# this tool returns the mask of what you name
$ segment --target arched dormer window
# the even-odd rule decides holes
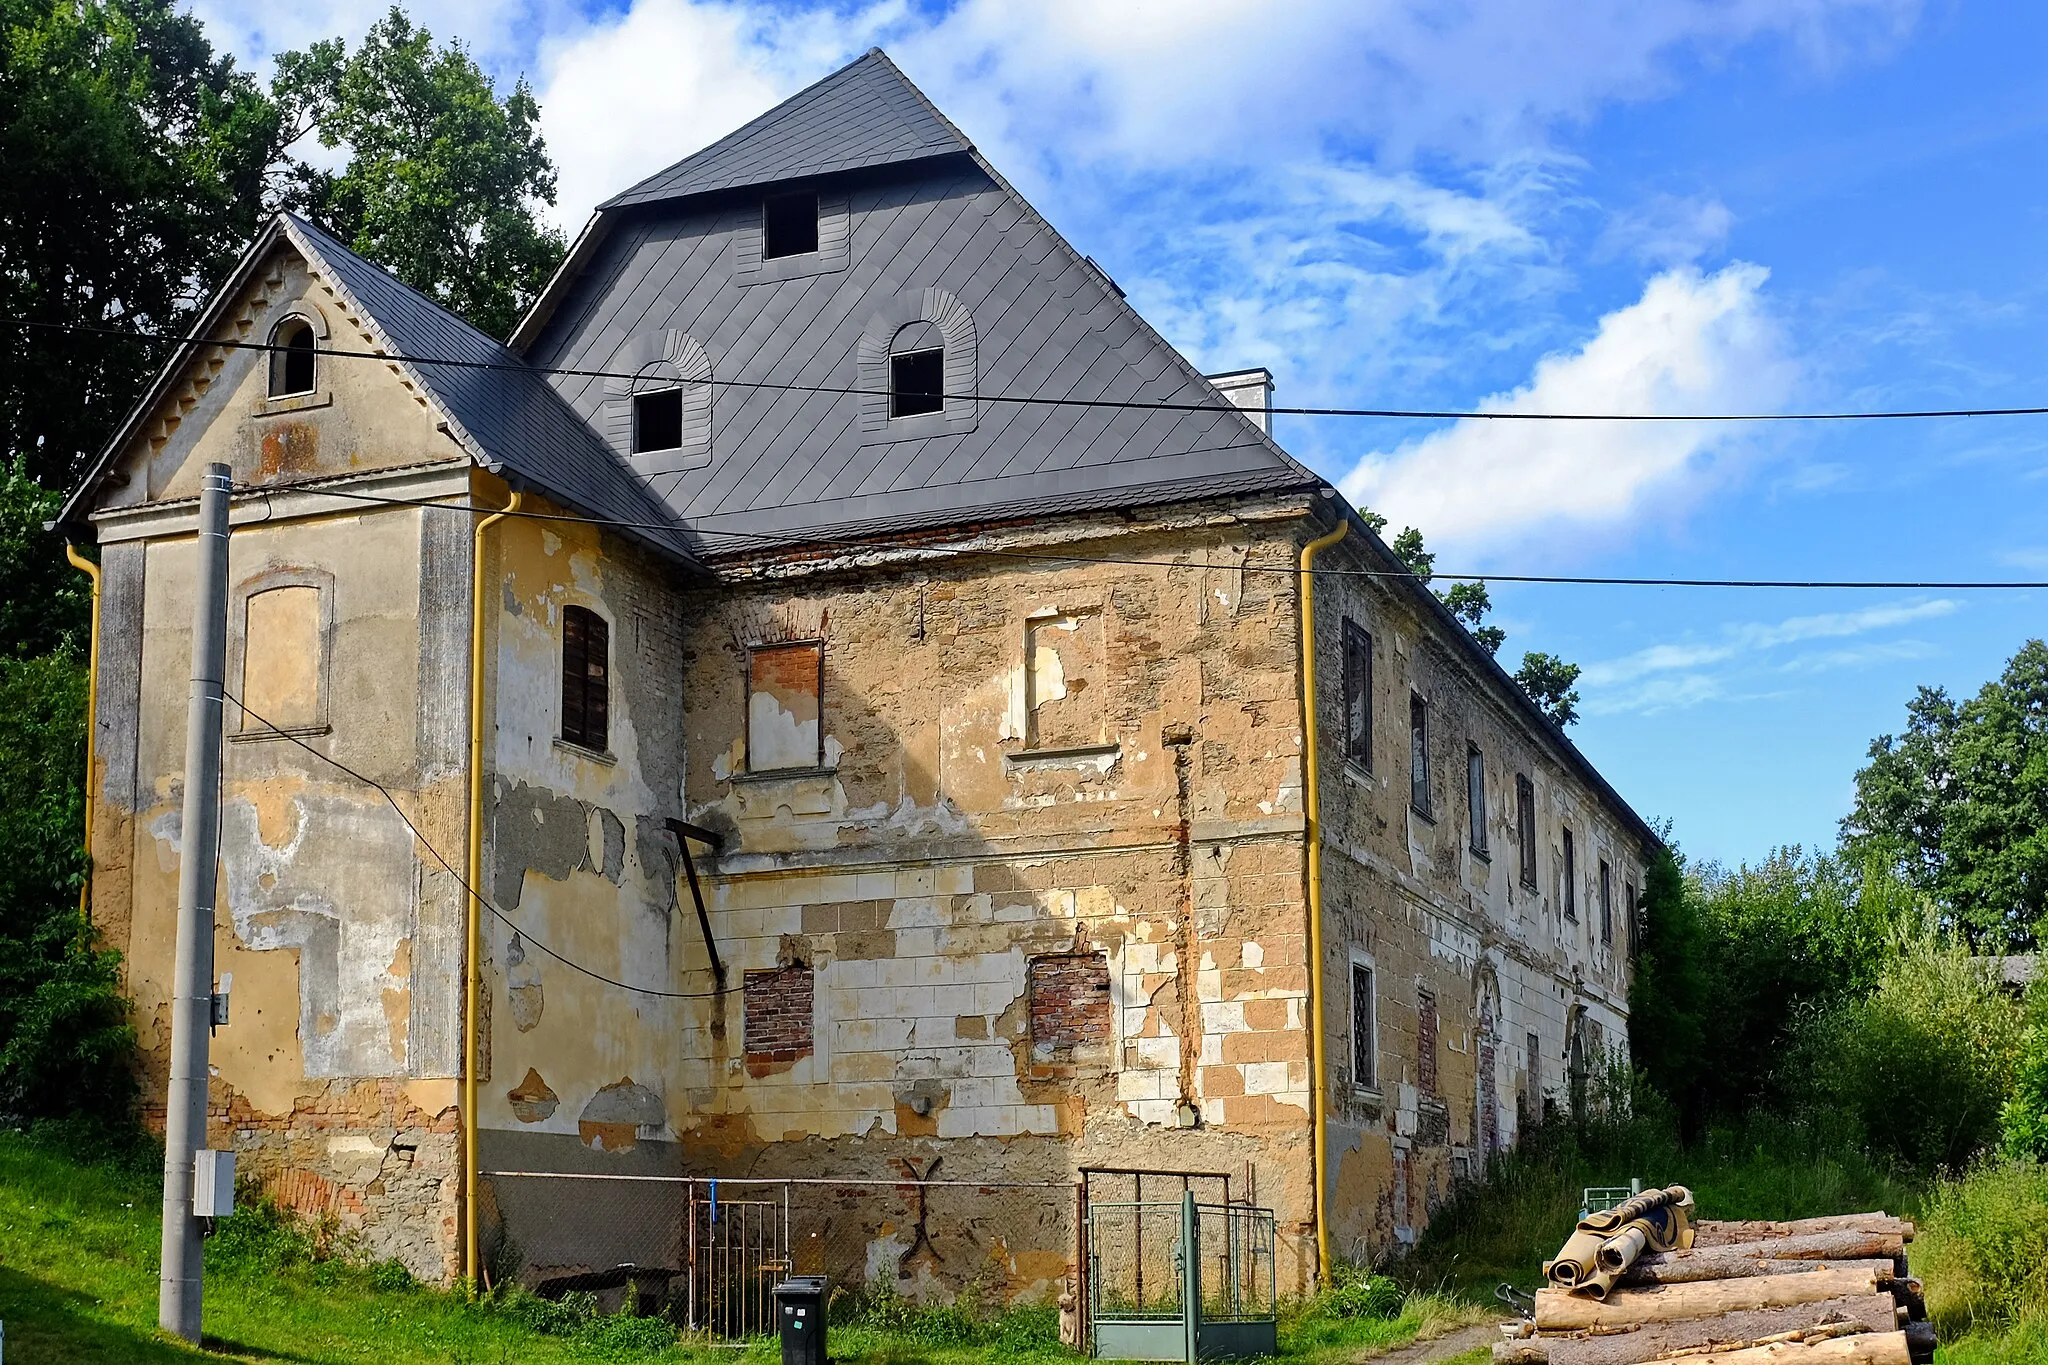
[[[708,356],[697,340],[679,331],[660,331],[632,339],[614,353],[609,369],[631,373],[632,378],[616,377],[605,379],[606,428],[612,445],[643,477],[694,469],[708,465],[712,455],[713,370]]]
[[[857,348],[862,436],[870,443],[961,434],[974,430],[979,418],[977,334],[973,316],[949,291],[934,287],[908,290],[876,311],[866,326]]]
[[[943,410],[945,341],[936,324],[927,320],[919,320],[899,329],[890,346],[890,417],[900,419]]]
[[[267,396],[274,398],[312,393],[316,386],[316,337],[312,325],[303,317],[294,315],[281,321],[272,332]]]

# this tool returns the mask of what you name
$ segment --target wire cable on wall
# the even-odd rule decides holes
[[[532,936],[513,919],[472,887],[459,871],[451,866],[383,784],[313,747],[298,736],[285,731],[247,707],[239,698],[223,690],[223,698],[276,737],[286,740],[352,778],[377,790],[432,858],[456,882],[469,897],[518,935],[521,941],[576,972],[606,985],[655,998],[684,1000],[717,998],[730,993],[727,989],[705,992],[673,992],[635,985],[609,977],[563,955]]]

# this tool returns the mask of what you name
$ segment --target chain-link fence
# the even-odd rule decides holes
[[[772,1330],[772,1286],[789,1274],[826,1274],[834,1284],[835,1312],[859,1311],[863,1299],[893,1298],[924,1307],[951,1304],[965,1296],[979,1309],[993,1312],[1014,1303],[1051,1303],[1074,1275],[1082,1251],[1076,1214],[1082,1191],[1076,1183],[911,1179],[723,1179],[502,1172],[485,1172],[482,1228],[486,1269],[494,1282],[516,1282],[549,1297],[572,1291],[593,1292],[606,1312],[631,1304],[640,1312],[661,1312],[682,1327],[740,1339]]]

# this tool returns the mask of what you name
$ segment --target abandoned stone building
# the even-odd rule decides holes
[[[484,337],[303,220],[279,217],[247,256],[62,514],[72,537],[99,546],[91,913],[125,961],[152,1093],[161,1096],[174,930],[197,482],[208,461],[233,467],[232,597],[217,978],[231,981],[232,1021],[213,1038],[212,1139],[293,1206],[330,1214],[430,1279],[461,1274],[476,1170],[876,1176],[943,1152],[948,1175],[1068,1179],[1083,1165],[1254,1172],[1280,1218],[1282,1285],[1310,1284],[1320,1255],[1359,1256],[1411,1240],[1437,1198],[1624,1035],[1631,919],[1653,833],[1335,491],[1271,440],[1265,371],[1204,378],[876,51],[758,119],[602,205],[508,346]],[[1073,1250],[1013,1232],[986,1248],[1015,1294],[1048,1292]]]

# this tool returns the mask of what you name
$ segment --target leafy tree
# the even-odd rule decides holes
[[[1513,675],[1516,681],[1554,723],[1562,728],[1576,722],[1579,694],[1574,685],[1581,672],[1580,667],[1545,652],[1531,651],[1525,653],[1521,665]]]
[[[0,461],[53,489],[74,483],[163,357],[160,349],[137,339],[148,333],[179,331],[260,221],[264,169],[275,154],[280,126],[276,110],[249,77],[208,45],[199,22],[168,0],[0,0],[0,274],[0,318],[37,324],[8,330],[3,339],[10,362],[0,369]]]
[[[429,30],[415,27],[395,5],[351,55],[339,38],[280,55],[272,94],[329,148],[348,147],[349,161],[338,175],[297,160],[290,169],[296,185],[289,199],[364,254],[492,336],[506,337],[564,257],[562,235],[539,222],[535,206],[555,200],[556,174],[538,129],[538,106],[522,77],[503,99],[459,42],[436,50]]]
[[[82,656],[88,641],[90,604],[89,581],[63,557],[62,542],[42,527],[55,514],[61,498],[28,478],[25,462],[18,458],[11,468],[0,468],[0,578],[9,588],[0,598],[0,656],[27,656],[64,650]]]
[[[80,844],[84,750],[85,671],[75,656],[59,653],[30,659],[0,658],[0,843],[10,854],[0,865],[0,1112],[33,1117],[82,1111],[108,1120],[124,1117],[132,1094],[133,1034],[118,984],[115,955],[97,946],[76,905],[85,864]]]
[[[1869,762],[1856,776],[1856,805],[1842,823],[1842,845],[1848,857],[1883,861],[1910,883],[1931,895],[1950,924],[1981,952],[2025,951],[2039,943],[2044,912],[2048,910],[2048,646],[2037,639],[2026,643],[1976,696],[1957,703],[1940,689],[1922,688],[1910,704],[1903,734],[1880,736],[1868,749]]]
[[[1490,595],[1484,581],[1459,581],[1438,595],[1451,613],[1461,621],[1472,636],[1491,654],[1496,654],[1505,639],[1505,631],[1500,627],[1483,623],[1485,616],[1491,609]]]
[[[2027,995],[2026,1030],[2012,1092],[2002,1108],[2001,1121],[2005,1151],[2014,1158],[2048,1162],[2048,972],[2042,972],[2032,982]]]
[[[1634,971],[1629,994],[1629,1042],[1632,1065],[1677,1106],[1686,1130],[1696,1132],[1709,1056],[1704,1016],[1709,991],[1705,959],[1705,937],[1696,900],[1686,883],[1681,855],[1671,847],[1667,828],[1664,845],[1647,865],[1634,942]]]

